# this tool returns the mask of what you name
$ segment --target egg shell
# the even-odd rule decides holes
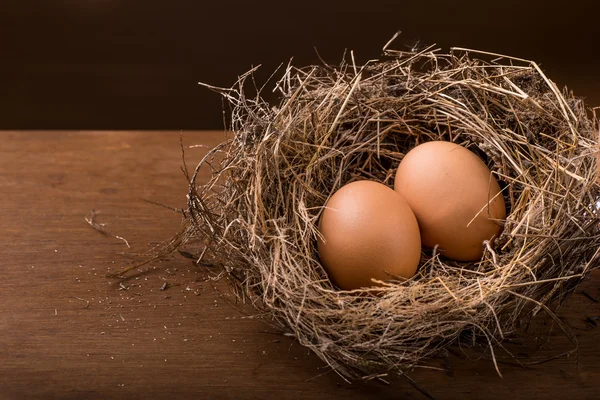
[[[321,262],[332,282],[342,289],[347,290],[376,286],[370,278],[385,281],[398,277],[409,278],[414,275],[419,264],[421,253],[420,234],[416,218],[405,200],[391,188],[375,181],[355,181],[340,188],[328,201],[319,221],[319,231],[323,238],[318,238],[318,251]]]
[[[395,178],[394,189],[406,199],[418,220],[423,246],[432,248],[438,245],[440,253],[444,256],[459,261],[474,261],[481,258],[484,250],[483,242],[498,236],[502,230],[502,222],[506,217],[506,208],[499,184],[483,161],[475,154],[469,150],[451,142],[433,141],[419,145],[408,152],[400,163]]]

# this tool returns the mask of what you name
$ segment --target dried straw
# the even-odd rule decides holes
[[[193,239],[201,243],[199,259],[219,264],[256,307],[265,311],[280,328],[294,336],[345,378],[393,376],[427,365],[427,359],[441,354],[449,346],[482,343],[490,352],[497,369],[495,353],[504,338],[516,331],[520,318],[548,309],[552,301],[563,297],[600,263],[599,186],[595,184],[597,165],[597,127],[581,100],[555,86],[534,62],[487,53],[455,48],[447,55],[431,47],[418,51],[384,50],[384,60],[371,61],[361,66],[346,62],[335,68],[327,65],[298,68],[288,65],[275,85],[282,102],[275,108],[263,101],[260,88],[255,96],[247,97],[253,71],[241,77],[233,89],[217,89],[232,106],[232,136],[204,158],[190,177],[188,209],[182,232],[169,244],[172,250]],[[429,140],[447,140],[465,146],[483,158],[503,187],[509,211],[504,231],[493,248],[488,242],[482,260],[474,263],[454,263],[430,252],[424,252],[417,275],[409,281],[385,283],[378,296],[365,295],[365,290],[341,291],[332,286],[321,266],[316,252],[317,222],[328,198],[341,186],[354,180],[371,179],[392,186],[395,169],[409,149]],[[210,168],[211,178],[207,183],[196,182],[199,169]]]

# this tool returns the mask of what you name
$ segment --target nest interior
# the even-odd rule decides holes
[[[447,55],[432,47],[417,51],[384,50],[384,57],[359,66],[347,61],[338,66],[282,67],[275,85],[282,101],[275,107],[263,100],[260,87],[247,96],[252,70],[230,89],[217,89],[231,105],[231,134],[228,140],[208,153],[189,177],[190,189],[182,231],[169,245],[172,250],[192,241],[198,244],[198,260],[219,264],[237,288],[275,324],[309,348],[343,376],[349,378],[404,374],[450,347],[465,341],[484,344],[491,352],[508,335],[516,331],[519,318],[548,308],[552,301],[565,296],[589,271],[598,266],[600,243],[597,173],[597,125],[582,101],[549,80],[535,62],[454,48]],[[340,186],[355,180],[370,179],[392,186],[395,169],[410,148],[430,140],[454,141],[481,156],[501,184],[509,211],[502,234],[493,247],[487,242],[483,258],[478,262],[456,263],[424,250],[416,277],[404,282],[389,281],[373,297],[367,290],[341,291],[332,286],[319,262],[316,246],[318,219],[326,201]],[[200,168],[210,168],[212,178],[207,182],[195,182]]]

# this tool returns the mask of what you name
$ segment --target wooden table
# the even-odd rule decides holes
[[[180,132],[0,132],[0,272],[0,399],[143,399],[152,398],[195,399],[239,399],[300,398],[307,399],[426,398],[403,380],[388,386],[374,382],[347,384],[318,359],[291,339],[280,335],[255,317],[251,308],[232,304],[234,300],[223,283],[210,281],[208,273],[179,255],[151,264],[148,272],[122,286],[104,276],[133,262],[132,253],[142,253],[170,236],[179,228],[180,215],[149,203],[145,199],[178,207],[184,206],[187,183],[181,172]],[[600,398],[600,330],[584,318],[600,315],[600,305],[582,294],[582,289],[595,298],[600,298],[600,277],[592,276],[569,300],[559,313],[579,338],[578,356],[562,357],[526,369],[508,364],[499,365],[504,378],[500,378],[489,361],[453,358],[450,371],[417,371],[411,376],[428,393],[438,399],[571,398]],[[535,356],[544,358],[571,348],[561,333],[555,328]],[[214,146],[224,138],[221,132],[183,132],[184,144]],[[94,208],[98,213],[96,221],[122,240],[95,232],[83,218]],[[198,160],[206,151],[205,146],[185,149],[189,164]],[[535,340],[534,331],[527,338]]]

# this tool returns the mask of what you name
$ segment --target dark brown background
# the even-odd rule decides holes
[[[221,102],[217,95],[196,85],[198,81],[224,86],[232,85],[237,76],[256,64],[264,64],[261,77],[265,78],[277,65],[293,56],[298,65],[318,62],[314,46],[327,62],[338,63],[345,49],[354,49],[360,62],[378,56],[382,45],[398,30],[404,31],[396,46],[437,43],[442,47],[461,46],[514,55],[538,61],[554,81],[571,86],[577,94],[587,97],[590,106],[600,105],[599,61],[597,47],[599,3],[591,0],[564,2],[506,0],[489,2],[478,0],[455,1],[435,0],[431,1],[353,0],[339,1],[307,0],[292,2],[269,0],[258,1],[144,0],[56,0],[50,1],[0,0],[0,128],[9,129],[221,129]]]

